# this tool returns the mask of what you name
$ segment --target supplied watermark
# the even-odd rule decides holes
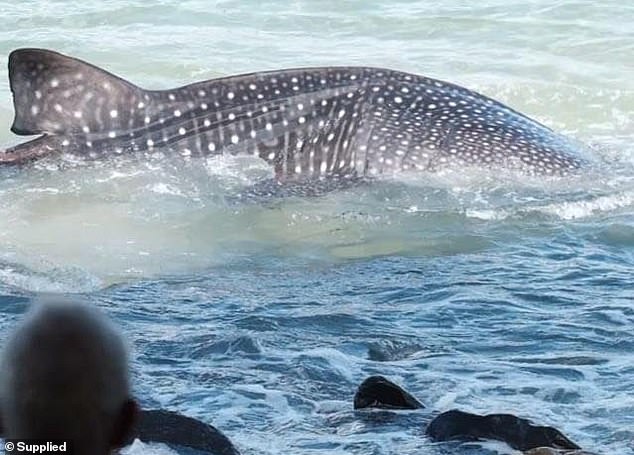
[[[23,453],[32,454],[72,453],[71,444],[66,441],[52,441],[30,440],[12,440],[5,440],[4,445],[5,453],[10,454]]]

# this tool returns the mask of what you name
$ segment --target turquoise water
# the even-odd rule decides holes
[[[227,434],[243,453],[358,454],[513,453],[499,445],[472,446],[434,445],[423,436],[429,412],[375,416],[351,411],[354,388],[369,374],[383,374],[403,384],[432,410],[463,409],[476,412],[512,412],[557,427],[587,449],[616,454],[634,454],[634,145],[634,8],[626,2],[474,2],[196,1],[1,2],[0,59],[17,47],[46,47],[86,59],[147,88],[165,88],[204,79],[249,71],[310,65],[349,64],[384,66],[452,81],[489,95],[592,147],[597,166],[582,175],[564,179],[535,179],[482,171],[416,174],[312,198],[295,197],[241,202],[238,196],[272,171],[253,158],[214,158],[184,162],[167,158],[142,161],[126,158],[94,163],[45,161],[26,170],[0,169],[0,325],[3,334],[18,319],[34,296],[44,292],[81,293],[122,325],[132,345],[136,393],[145,405],[172,408],[214,424]],[[7,81],[0,88],[0,144],[5,147],[23,140],[8,132],[14,115]],[[164,449],[154,446],[141,448],[160,454]]]

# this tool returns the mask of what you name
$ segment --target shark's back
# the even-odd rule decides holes
[[[453,84],[402,72],[378,68],[354,67],[306,68],[254,73],[205,81],[170,90],[145,90],[85,62],[46,50],[24,49],[12,52],[10,59],[10,75],[16,114],[13,129],[18,134],[43,134],[48,147],[92,156],[143,150],[170,149],[187,156],[223,153],[256,155],[271,163],[279,179],[307,179],[326,176],[374,176],[409,169],[433,170],[450,165],[468,165],[517,168],[530,173],[561,174],[581,166],[575,146],[548,128],[489,98]],[[10,152],[18,156],[19,147]]]

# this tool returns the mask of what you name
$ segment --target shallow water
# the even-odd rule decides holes
[[[458,407],[475,412],[511,412],[557,427],[586,449],[615,454],[634,454],[634,147],[631,139],[634,134],[634,8],[626,2],[472,2],[421,2],[376,0],[361,2],[134,1],[1,2],[0,56],[18,47],[47,47],[80,57],[148,88],[164,88],[213,77],[257,70],[326,64],[387,66],[458,83],[497,99],[592,147],[598,166],[579,176],[562,179],[538,179],[481,171],[416,174],[312,197],[253,197],[252,187],[272,174],[266,165],[249,158],[190,160],[121,158],[98,163],[47,161],[25,170],[0,169],[0,326],[3,333],[20,317],[33,297],[43,292],[82,293],[121,324],[133,347],[135,390],[145,405],[170,408],[209,421],[224,431],[244,453],[358,454],[513,453],[500,445],[431,444],[422,431],[432,412]],[[401,383],[430,408],[418,413],[353,413],[354,388],[369,374],[383,374]],[[21,142],[8,131],[14,114],[7,82],[0,89],[0,144]]]

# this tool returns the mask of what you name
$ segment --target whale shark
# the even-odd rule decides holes
[[[39,49],[17,49],[9,55],[9,73],[15,116],[11,130],[18,135],[40,135],[34,139],[7,149],[0,156],[0,164],[20,164],[56,154],[69,154],[92,158],[138,152],[168,152],[187,157],[221,154],[257,156],[271,165],[279,182],[329,178],[371,178],[411,170],[435,171],[453,166],[514,169],[523,173],[541,175],[565,175],[584,167],[578,144],[534,120],[493,99],[452,83],[394,70],[369,67],[319,67],[260,72],[214,79],[166,90],[146,90],[87,62],[49,50]]]

